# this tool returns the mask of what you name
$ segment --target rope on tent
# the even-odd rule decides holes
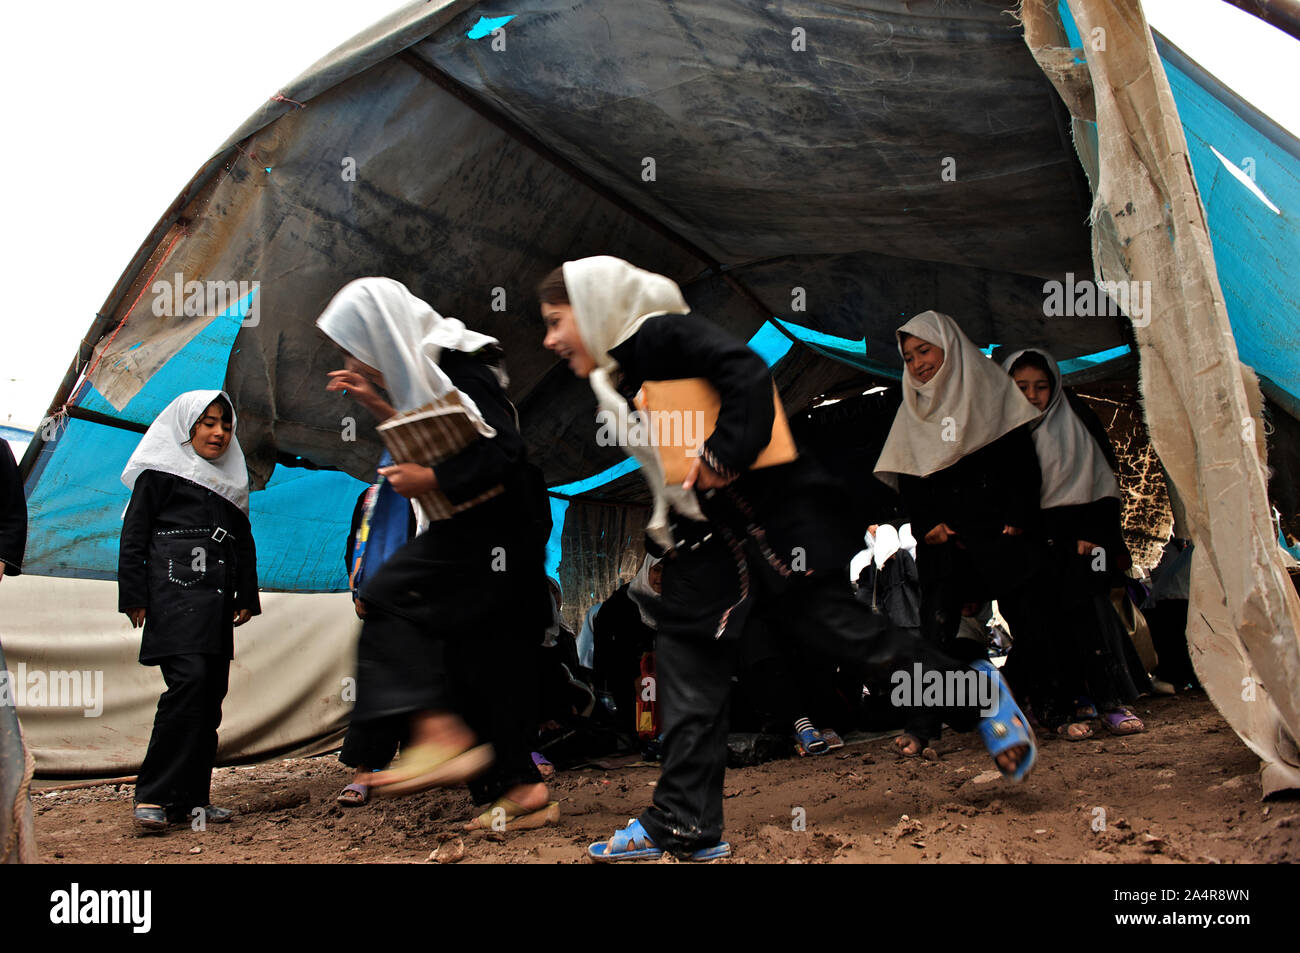
[[[15,793],[12,809],[12,828],[0,854],[0,865],[16,862],[25,862],[34,861],[34,845],[26,843],[22,835],[27,826],[30,788],[36,764],[33,754],[24,748],[24,764],[23,779]],[[16,848],[18,856],[10,860]]]
[[[171,250],[179,239],[188,233],[188,228],[183,226],[173,238],[159,259],[153,271],[142,285],[136,297],[125,311],[122,319],[113,331],[85,374],[87,380],[92,376],[98,364],[111,345],[113,341],[148,288],[152,287],[153,281],[170,254]]]
[[[292,104],[300,108],[305,108],[305,104],[288,98],[278,92],[270,98],[270,101],[277,102],[283,102]]]

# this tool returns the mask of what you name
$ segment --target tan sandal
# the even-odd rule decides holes
[[[506,797],[501,797],[485,812],[463,826],[465,831],[479,830],[510,831],[532,829],[559,824],[559,801],[550,801],[545,807],[530,811]]]
[[[372,774],[368,783],[374,797],[398,797],[420,792],[437,786],[454,786],[467,782],[488,768],[494,760],[493,748],[488,743],[457,751],[441,745],[421,744],[405,749],[388,770]]]

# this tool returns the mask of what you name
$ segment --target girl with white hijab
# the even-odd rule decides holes
[[[1076,705],[1076,717],[1089,720],[1100,717],[1100,724],[1114,734],[1132,734],[1145,730],[1142,722],[1127,705],[1135,701],[1145,674],[1130,671],[1125,652],[1126,635],[1110,598],[1111,587],[1123,584],[1123,572],[1132,564],[1122,536],[1120,487],[1114,473],[1115,458],[1103,426],[1091,409],[1063,386],[1060,369],[1052,356],[1039,348],[1016,351],[1002,365],[1027,400],[1041,414],[1031,426],[1042,477],[1040,500],[1042,508],[1041,533],[1046,542],[1054,576],[1052,588],[1062,627],[1061,637],[1073,651],[1073,658],[1052,656],[1081,676],[1088,696]],[[1045,678],[1040,674],[1028,682],[1065,682],[1067,677]],[[1007,662],[1018,667],[1015,648]]]
[[[897,329],[898,344],[905,366],[901,387],[903,399],[875,468],[876,476],[900,492],[918,542],[916,561],[922,591],[921,632],[926,639],[957,657],[982,660],[986,653],[972,641],[957,639],[963,605],[996,599],[1018,624],[1017,640],[1045,626],[1033,583],[1039,558],[1031,534],[1038,520],[1039,477],[1037,459],[1027,425],[1037,416],[999,366],[983,355],[949,315],[926,310]],[[897,745],[904,756],[920,754],[930,739],[938,736],[941,722],[928,711],[912,710]]]
[[[358,649],[357,700],[352,719],[365,723],[404,715],[410,719],[410,741],[390,768],[366,779],[372,795],[393,797],[468,781],[475,803],[492,805],[467,827],[517,829],[556,823],[559,813],[531,757],[537,711],[534,651],[552,617],[543,561],[546,537],[537,510],[540,474],[529,465],[514,411],[504,392],[505,378],[496,341],[440,314],[393,279],[368,276],[341,288],[316,323],[344,354],[344,369],[331,372],[327,391],[345,391],[382,421],[420,408],[457,389],[481,438],[433,467],[409,462],[381,468],[380,473],[399,494],[412,499],[436,488],[455,504],[483,500],[445,519],[434,520],[365,579],[358,596],[366,614]]]
[[[737,640],[751,611],[760,613],[781,639],[797,638],[822,654],[854,663],[879,674],[921,666],[939,673],[962,666],[920,641],[895,631],[854,598],[845,569],[860,543],[845,513],[851,509],[848,493],[808,457],[757,470],[749,469],[771,437],[774,418],[773,381],[765,362],[744,344],[711,322],[692,316],[675,282],[615,258],[603,256],[567,262],[544,279],[538,289],[547,334],[543,345],[564,360],[577,375],[589,379],[601,409],[618,417],[631,414],[629,402],[644,382],[705,378],[720,395],[717,422],[683,484],[666,487],[652,447],[624,447],[639,462],[655,502],[646,533],[665,554],[656,648],[658,699],[664,710],[664,765],[651,807],[608,841],[590,845],[589,856],[598,861],[651,859],[666,851],[699,861],[728,855],[730,847],[721,840],[729,686],[738,661]],[[1000,708],[1002,735],[1015,739],[994,751],[1004,771],[1019,780],[1033,763],[1032,742]],[[974,723],[974,709],[943,709],[949,723]]]
[[[140,663],[160,666],[167,689],[160,698],[151,738],[135,789],[134,822],[145,830],[163,830],[171,823],[189,823],[196,809],[204,811],[207,822],[229,821],[231,811],[210,805],[209,786],[233,646],[233,629],[260,612],[255,551],[248,515],[248,478],[244,457],[235,434],[236,419],[229,396],[221,391],[194,391],[180,394],[159,414],[129,459],[121,477],[132,496],[123,517],[119,557],[119,608],[137,629],[143,624]]]

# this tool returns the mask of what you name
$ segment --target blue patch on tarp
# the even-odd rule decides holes
[[[87,384],[74,402],[76,406],[115,418],[149,425],[178,394],[192,390],[221,390],[224,386],[227,367],[233,343],[251,306],[255,291],[224,310],[199,332],[146,382],[141,389],[121,411],[115,408],[91,385]]]
[[[29,538],[24,570],[31,574],[116,579],[121,518],[131,497],[119,477],[142,434],[71,418],[66,429],[42,451],[43,459],[29,481]],[[260,588],[293,591],[346,591],[343,555],[355,500],[366,484],[340,472],[277,467],[265,490],[250,495],[250,517],[257,549]]]

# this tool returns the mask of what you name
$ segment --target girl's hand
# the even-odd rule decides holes
[[[693,461],[686,477],[682,484],[683,489],[688,490],[695,487],[701,490],[706,490],[724,487],[734,481],[723,477],[703,462],[702,458],[696,457]]]
[[[132,622],[133,628],[140,628],[144,623],[146,612],[146,608],[132,608],[123,611]]]
[[[958,535],[945,523],[940,523],[927,532],[924,538],[924,542],[931,545],[944,544]]]
[[[344,369],[328,372],[329,382],[326,388],[327,392],[346,392],[369,410],[382,422],[395,415],[395,409],[384,400],[370,381],[355,371]]]
[[[361,600],[354,598],[354,610],[358,618],[364,619],[366,614],[365,604]]]
[[[380,468],[377,472],[385,478],[397,493],[409,499],[419,496],[437,488],[437,478],[432,468],[410,463],[403,463]]]
[[[251,610],[245,609],[239,609],[236,613],[233,619],[233,625],[236,627],[240,626],[249,621],[252,616]]]
[[[1084,540],[1077,540],[1077,555],[1084,556],[1092,555],[1094,550],[1104,550],[1103,548],[1091,542]]]
[[[1023,530],[1019,528],[1009,525],[1004,525],[1002,532],[1003,534],[1015,537],[1023,534]]]

